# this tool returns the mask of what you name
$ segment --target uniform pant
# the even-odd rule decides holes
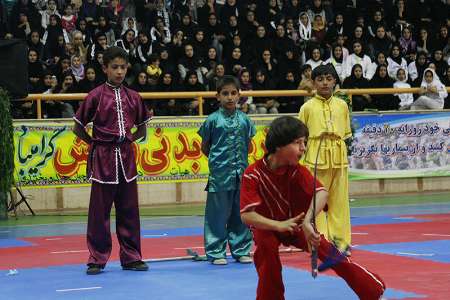
[[[120,260],[122,265],[141,260],[140,227],[137,186],[136,180],[127,183],[121,173],[119,184],[103,184],[96,182],[92,182],[89,210],[87,232],[87,243],[90,254],[87,264],[97,264],[103,266],[106,264],[110,256],[112,248],[112,244],[110,228],[110,213],[113,201],[116,209],[116,232],[120,248]]]
[[[248,256],[252,245],[252,236],[247,226],[243,224],[240,215],[240,194],[239,189],[221,192],[208,192],[205,212],[204,231],[205,252],[209,260],[224,258],[226,257],[226,247],[228,242],[233,258],[238,259],[243,256]]]
[[[351,245],[351,232],[350,213],[348,191],[348,168],[332,168],[328,169],[317,169],[317,178],[328,191],[328,212],[321,211],[316,218],[316,225],[319,232],[324,235],[326,239],[335,241],[340,250],[344,250],[347,246]],[[311,170],[312,174],[315,171]]]
[[[282,278],[282,265],[280,259],[278,250],[281,243],[287,246],[294,246],[303,249],[308,249],[308,247],[302,231],[297,232],[295,235],[285,234],[281,234],[271,231],[254,229],[253,232],[256,248],[254,256],[254,261],[258,275],[257,300],[284,300],[284,286]],[[363,300],[378,300],[385,290],[385,284],[379,276],[369,271],[363,267],[353,262],[348,258],[341,254],[343,260],[331,268],[336,272],[336,274],[343,278],[358,296]],[[327,240],[322,235],[320,244],[318,248],[318,255],[321,262],[335,250],[334,245]],[[334,292],[329,291],[330,295]]]

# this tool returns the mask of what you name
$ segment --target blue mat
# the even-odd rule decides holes
[[[103,274],[95,276],[86,276],[84,265],[73,265],[44,268],[38,268],[18,270],[17,275],[1,276],[0,289],[3,299],[16,299],[27,300],[44,299],[48,300],[57,299],[69,299],[112,300],[116,299],[189,300],[209,299],[218,300],[246,300],[255,298],[257,276],[253,265],[244,265],[236,263],[231,260],[228,266],[215,266],[205,262],[178,261],[151,263],[149,272],[138,272],[122,271],[118,263],[110,263]],[[283,272],[285,283],[287,300],[302,299],[316,300],[320,299],[349,300],[358,298],[342,279],[332,276],[320,275],[316,280],[312,279],[309,272],[292,268],[285,268]],[[388,289],[385,294],[389,298],[401,299],[421,296],[410,292]]]
[[[5,238],[7,239],[1,238],[0,241],[0,248],[8,248],[21,247],[25,247],[32,246],[33,244],[29,242],[17,239]]]
[[[435,240],[431,241],[415,242],[391,243],[368,245],[360,245],[355,248],[360,249],[371,251],[388,254],[403,256],[416,259],[427,260],[436,261],[434,262],[450,263],[450,240]]]

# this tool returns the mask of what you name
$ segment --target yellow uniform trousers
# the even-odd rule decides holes
[[[348,167],[340,168],[317,169],[317,178],[328,191],[329,195],[327,212],[322,211],[316,218],[317,230],[324,235],[330,241],[335,241],[337,246],[341,250],[345,250],[347,246],[351,245],[351,232],[350,213],[348,193]],[[310,172],[314,174],[314,168],[309,168]]]

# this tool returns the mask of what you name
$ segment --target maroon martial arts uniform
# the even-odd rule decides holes
[[[87,243],[90,254],[88,264],[96,264],[104,266],[110,257],[112,246],[110,230],[110,213],[113,201],[116,209],[116,231],[120,247],[120,260],[122,265],[141,260],[140,235],[140,226],[137,187],[136,181],[137,173],[135,158],[132,148],[132,137],[131,128],[144,124],[150,120],[151,116],[138,93],[123,86],[116,87],[106,83],[91,91],[81,105],[74,117],[75,121],[84,127],[89,123],[93,121],[92,142],[90,149],[87,170],[87,177],[92,180],[87,233]]]
[[[253,210],[264,217],[280,221],[286,220],[308,210],[313,196],[313,178],[307,169],[301,165],[291,166],[286,166],[278,170],[276,175],[268,166],[266,160],[262,159],[249,166],[244,173],[242,180],[240,199],[241,213]],[[291,245],[303,249],[308,249],[303,230],[294,234],[277,232],[252,228],[256,246],[254,260],[258,275],[257,300],[284,300],[284,287],[282,277],[282,266],[279,256],[278,249],[281,243],[287,246]],[[341,255],[344,259],[332,268],[339,276],[343,278],[359,297],[364,300],[378,300],[385,290],[385,286],[382,278],[347,258]],[[335,250],[333,245],[321,235],[321,240],[318,250],[319,259],[323,260]],[[315,192],[324,189],[318,181]]]

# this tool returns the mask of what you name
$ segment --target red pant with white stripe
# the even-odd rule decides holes
[[[278,250],[281,243],[287,246],[291,245],[303,249],[307,250],[307,244],[303,232],[300,231],[294,235],[288,234],[280,234],[272,231],[253,229],[254,238],[256,246],[256,250],[254,256],[254,260],[259,279],[257,290],[257,300],[284,300],[284,287],[282,277],[282,267]],[[362,300],[379,300],[385,289],[385,284],[379,276],[369,271],[363,267],[353,262],[349,258],[345,258],[332,268],[340,277],[342,277],[353,290]],[[334,245],[327,240],[322,236],[318,252],[319,259],[322,261],[332,252]]]

